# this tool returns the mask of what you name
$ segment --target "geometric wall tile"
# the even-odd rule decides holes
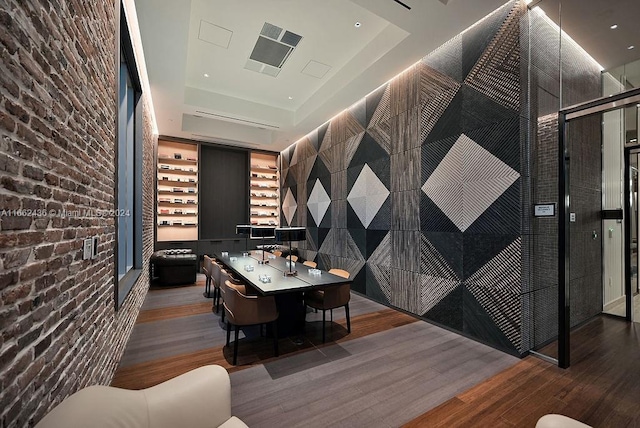
[[[389,196],[390,192],[371,169],[367,164],[365,164],[347,197],[349,203],[366,229],[368,227],[380,208]]]
[[[383,266],[368,262],[366,266],[367,272],[366,295],[383,302],[389,303],[391,296],[391,289],[390,285],[391,281],[391,268],[388,266]]]
[[[320,148],[324,140],[325,136],[326,133],[329,127],[329,122],[327,122],[319,127],[314,133],[313,138],[310,139],[312,145],[315,149],[316,153],[320,151]]]
[[[463,285],[459,283],[449,293],[444,296],[431,308],[425,313],[421,315],[430,320],[439,324],[458,331],[463,331]]]
[[[415,272],[411,272],[398,269],[391,267],[391,280],[390,285],[391,289],[390,304],[397,307],[405,310],[414,314],[418,313],[420,304],[420,274]]]
[[[318,131],[319,139],[319,145],[318,152],[326,150],[330,148],[332,143],[330,122],[325,123]]]
[[[292,220],[297,208],[297,204],[292,192],[291,189],[288,189],[284,200],[282,203],[282,210],[288,225],[291,225]]]
[[[511,353],[518,350],[507,336],[502,332],[482,305],[477,300],[473,294],[466,288],[463,289],[463,332],[481,340],[492,344],[497,347]]]
[[[397,154],[420,146],[422,141],[418,137],[419,107],[412,107],[412,108],[396,116],[392,116],[389,122],[390,128],[390,134],[391,154]]]
[[[369,230],[382,230],[386,231],[391,229],[391,218],[392,214],[391,211],[392,201],[390,196],[387,199],[380,208],[367,228]]]
[[[374,138],[369,131],[366,131],[360,141],[358,147],[354,153],[347,167],[347,168],[351,168],[375,161],[381,159],[387,159],[388,161],[389,156],[388,152],[384,150]]]
[[[377,104],[371,115],[367,125],[367,129],[389,120],[391,116],[390,111],[390,85],[386,84],[383,88],[378,89],[375,93],[371,95],[377,98]],[[370,110],[369,105],[370,100],[367,96],[367,116]]]
[[[526,7],[524,3],[519,3],[510,12],[504,24],[466,78],[465,83],[495,100],[501,104],[514,110],[518,110],[520,106],[520,50],[519,46],[520,34],[520,17],[523,12],[517,9]]]
[[[390,113],[391,117],[396,116],[410,109],[419,103],[420,74],[418,64],[415,64],[405,70],[389,82],[390,94]]]
[[[405,191],[419,189],[422,183],[420,180],[421,170],[421,149],[419,147],[391,155],[390,160],[391,184],[391,192]]]
[[[317,179],[307,202],[307,207],[313,218],[315,225],[320,225],[321,222],[331,203],[331,199],[322,185],[319,179]]]
[[[521,175],[465,135],[463,133],[436,169],[423,185],[422,189],[460,230],[464,231]]]
[[[339,154],[339,158],[341,162],[339,170],[346,170],[350,164],[355,154],[359,147],[362,140],[365,135],[365,132],[362,132],[348,139],[345,143],[343,151]]]
[[[395,249],[392,253],[392,258],[391,260],[392,266],[402,270],[420,273],[420,252],[416,250],[420,249],[420,231],[391,230],[391,247]]]
[[[465,78],[475,65],[490,43],[506,18],[513,5],[513,1],[501,7],[462,33],[462,74]]]
[[[450,234],[431,233],[428,237],[423,235],[420,240],[421,254],[421,273],[429,277],[437,277],[458,283],[462,281],[461,269],[455,267],[458,263],[451,259],[463,252],[459,251],[452,254],[452,250],[456,249],[456,245],[449,249],[442,247],[452,240]],[[439,241],[445,241],[445,243],[439,243],[438,247],[433,244]]]
[[[334,200],[339,200],[346,199],[347,195],[347,174],[346,170],[342,170],[331,174],[331,193]]]
[[[449,294],[458,287],[460,283],[459,281],[435,276],[425,275],[420,275],[420,290],[421,295],[420,302],[420,308],[419,313],[422,314],[426,313],[439,303]]]
[[[396,230],[420,230],[420,200],[421,194],[420,190],[416,189],[411,191],[395,192],[391,193],[391,206],[392,210],[391,229]]]
[[[367,231],[367,247],[369,255],[368,262],[372,263],[379,266],[391,266],[391,254],[392,250],[391,239],[391,231]],[[373,247],[381,234],[384,234],[382,239],[376,247]],[[376,237],[371,236],[371,233],[376,233]],[[370,245],[370,241],[373,241],[372,245]]]
[[[518,237],[507,247],[472,275],[465,280],[466,287],[489,315],[493,321],[509,340],[516,349],[521,350],[521,239]]]
[[[391,152],[391,148],[392,130],[391,124],[392,120],[387,120],[382,122],[381,122],[374,126],[368,128],[366,133],[372,137],[384,151],[388,154]]]
[[[331,203],[331,228],[347,228],[348,224],[347,219],[347,201],[344,199],[334,199]]]
[[[426,65],[455,80],[458,82],[462,82],[463,78],[462,71],[462,35],[457,35],[423,58],[422,62]]]

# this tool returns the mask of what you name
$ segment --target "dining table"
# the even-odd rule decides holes
[[[255,289],[259,295],[268,296],[273,294],[279,314],[278,323],[278,332],[281,337],[299,335],[304,333],[306,310],[304,303],[304,292],[307,291],[351,282],[351,280],[332,274],[327,271],[310,267],[298,262],[291,264],[289,260],[279,257],[267,252],[263,254],[261,249],[247,252],[222,252],[214,254],[215,258],[231,271],[235,276],[247,285]],[[286,273],[297,270],[297,275],[291,275]]]

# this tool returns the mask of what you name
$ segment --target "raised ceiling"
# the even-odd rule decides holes
[[[135,0],[159,134],[164,135],[276,151],[281,150],[393,77],[442,44],[503,4],[506,0],[402,0],[410,9],[393,0]],[[249,59],[264,28],[266,23],[281,29],[280,34],[265,32],[281,42],[298,39],[290,34],[302,36],[295,48],[286,56],[282,68],[263,66]],[[259,53],[268,56],[288,47],[270,40],[261,40],[267,48]],[[586,0],[581,3],[604,3],[599,0]],[[620,0],[633,3],[637,0]]]

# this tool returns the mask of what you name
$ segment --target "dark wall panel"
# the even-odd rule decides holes
[[[249,177],[248,164],[249,152],[224,148],[202,145],[201,150],[200,183],[200,204],[199,209],[200,239],[213,239],[236,238],[235,227],[238,224],[244,224],[248,222],[249,205],[248,194],[248,181]]]

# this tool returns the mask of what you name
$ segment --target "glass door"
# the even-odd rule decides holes
[[[626,203],[625,211],[628,215],[625,221],[625,227],[627,231],[625,238],[625,266],[629,266],[625,270],[625,301],[623,307],[625,312],[615,314],[623,316],[630,321],[636,322],[640,321],[640,316],[638,312],[640,308],[640,304],[638,274],[638,244],[639,240],[638,215],[639,164],[640,148],[634,148],[632,147],[625,150],[626,159],[625,172],[625,196]]]
[[[568,368],[570,360],[570,333],[571,329],[604,312],[631,320],[640,318],[633,313],[633,302],[638,294],[638,245],[639,241],[638,202],[640,145],[638,145],[638,117],[640,106],[640,88],[561,111],[559,119],[561,143],[559,181],[560,195],[564,195],[559,211],[558,320],[558,366]]]

